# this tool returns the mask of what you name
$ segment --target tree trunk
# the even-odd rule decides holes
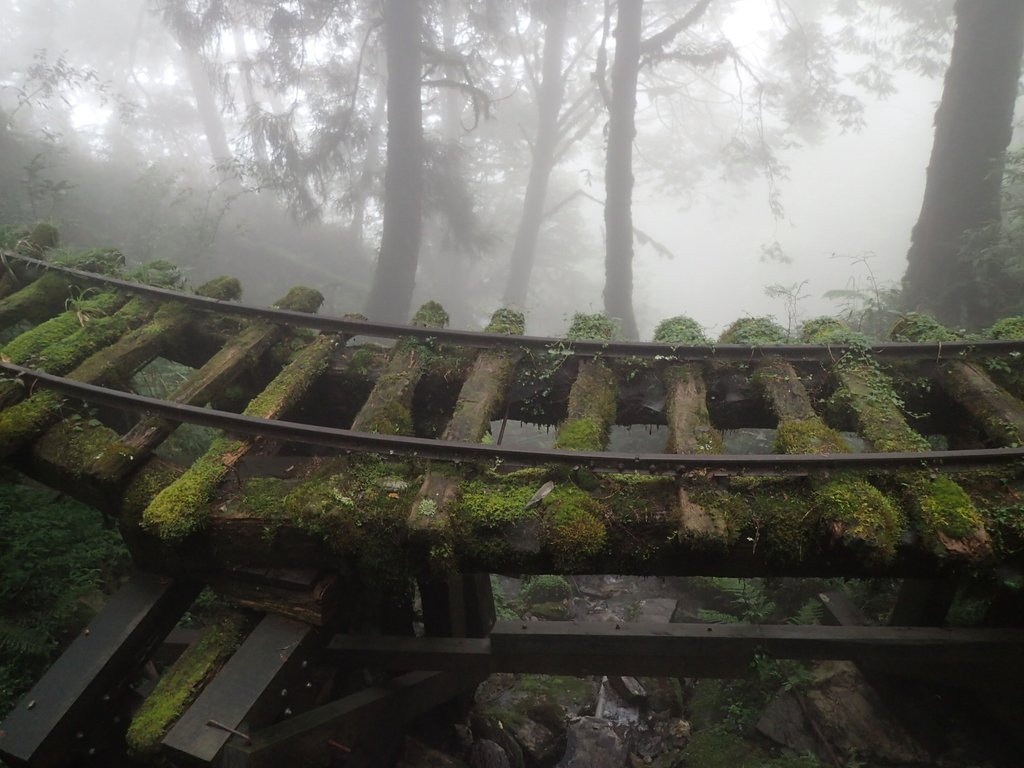
[[[388,132],[382,238],[380,252],[367,307],[367,315],[374,320],[401,322],[408,317],[414,288],[422,226],[423,138],[421,91],[421,35],[422,15],[419,0],[384,0],[384,33],[388,74]]]
[[[554,158],[559,136],[558,121],[564,96],[565,80],[562,70],[562,63],[565,46],[568,0],[555,0],[549,4],[542,67],[542,79],[538,95],[538,122],[530,173],[524,199],[523,208],[511,256],[509,276],[504,295],[503,305],[507,307],[525,307],[540,229],[542,225],[549,178],[554,165]]]
[[[913,233],[904,283],[906,307],[929,312],[946,323],[978,325],[988,321],[992,302],[983,296],[984,286],[970,257],[961,255],[966,235],[988,228],[988,236],[980,238],[980,247],[995,234],[1000,218],[1000,198],[1005,152],[1011,138],[1013,115],[1024,45],[1024,4],[1017,0],[958,0],[956,7],[957,27],[942,100],[935,118],[936,131],[921,214]]]
[[[636,133],[635,121],[637,82],[641,49],[643,0],[619,0],[615,58],[612,70],[612,85],[607,148],[605,217],[606,233],[606,282],[604,296],[607,316],[620,320],[623,335],[629,339],[639,338],[632,304],[633,277],[632,273],[633,247],[632,196],[634,181],[632,170],[633,141]]]
[[[229,183],[236,180],[228,167],[234,158],[231,150],[209,78],[198,52],[184,43],[180,43],[183,58],[187,75],[196,101],[197,109],[216,169],[220,182]]]

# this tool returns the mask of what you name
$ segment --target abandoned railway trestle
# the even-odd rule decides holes
[[[844,659],[925,678],[948,677],[954,659],[963,684],[1012,687],[1022,682],[1020,598],[998,575],[1019,561],[1021,521],[987,514],[1016,500],[1024,450],[1024,329],[970,341],[916,318],[901,323],[896,342],[866,342],[834,322],[811,323],[802,344],[747,332],[740,320],[715,344],[678,317],[661,325],[654,343],[613,342],[607,323],[580,316],[566,340],[523,336],[522,316],[499,310],[484,333],[447,330],[444,310],[431,302],[407,326],[315,315],[323,297],[308,289],[292,289],[271,310],[238,303],[238,281],[214,280],[193,294],[128,281],[102,259],[62,265],[5,252],[0,292],[0,329],[9,329],[0,358],[0,458],[37,480],[89,502],[117,521],[139,570],[0,726],[0,755],[16,764],[57,765],[134,751],[212,765],[280,765],[283,756],[326,762],[332,749],[369,739],[382,716],[401,721],[452,698],[494,671],[716,676],[742,675],[756,653],[803,659]],[[782,627],[663,626],[496,622],[488,572],[904,577],[910,587],[896,627],[840,626]],[[937,628],[957,578],[991,581],[994,597],[984,627]],[[172,629],[204,584],[245,609],[196,640]],[[224,433],[187,467],[160,457],[159,448],[182,422],[214,427]],[[161,399],[135,392],[138,373],[161,357],[188,366],[175,391]],[[722,431],[742,427],[772,428],[773,453],[728,453]],[[141,705],[126,683],[155,652],[171,667]],[[554,426],[550,448],[507,443],[509,420]],[[613,450],[616,426],[657,425],[644,450]],[[344,670],[355,667],[403,673],[375,687],[346,688]],[[411,637],[410,585],[418,585],[427,637]],[[80,400],[97,409],[94,419],[71,419]],[[352,341],[394,338],[394,347]]]

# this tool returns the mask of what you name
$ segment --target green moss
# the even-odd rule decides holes
[[[414,425],[411,412],[408,406],[401,402],[392,400],[384,403],[372,412],[371,416],[363,426],[363,431],[380,434],[401,435],[414,435]]]
[[[958,340],[960,336],[946,328],[933,318],[927,315],[916,313],[909,313],[899,318],[890,332],[890,336],[894,341],[913,342],[948,342]]]
[[[677,316],[662,321],[657,327],[654,334],[654,341],[658,343],[685,346],[698,346],[711,344],[699,323],[686,316]]]
[[[295,405],[312,384],[327,368],[331,355],[337,344],[336,338],[329,336],[320,336],[300,352],[245,409],[244,414],[264,418],[275,418]]]
[[[755,317],[753,318],[741,318],[732,323],[722,334],[719,340],[723,343],[756,346],[780,344],[788,343],[788,333],[770,317]]]
[[[573,592],[571,585],[564,577],[556,575],[537,575],[530,578],[523,587],[518,598],[526,605],[531,606],[542,603],[561,602],[572,598]]]
[[[759,768],[767,756],[743,738],[738,732],[719,726],[695,732],[680,755],[680,760],[674,764],[680,768]]]
[[[842,539],[867,543],[872,554],[887,563],[894,558],[906,524],[905,520],[898,507],[876,488],[864,479],[853,477],[832,480],[814,490],[813,498],[822,520],[827,523],[839,523]]]
[[[545,500],[545,510],[543,526],[543,543],[559,570],[574,572],[585,566],[604,549],[607,537],[606,527],[600,516],[601,510],[599,503],[583,490],[570,486],[559,486]]]
[[[270,477],[252,477],[245,482],[238,503],[238,511],[243,514],[258,518],[271,518],[283,516],[285,499],[292,489],[292,485],[281,479]]]
[[[206,454],[199,459],[180,477],[158,494],[148,506],[142,517],[142,526],[156,533],[164,540],[177,542],[198,531],[205,525],[209,514],[209,505],[228,470],[224,462],[224,456],[242,449],[244,443],[218,438]]]
[[[896,394],[888,377],[869,364],[860,364],[843,373],[841,377],[842,385],[831,398],[831,407],[854,412],[861,435],[870,441],[877,452],[907,452],[928,450],[928,442],[907,424],[901,410],[902,402]]]
[[[0,456],[6,457],[10,456],[35,437],[41,431],[59,418],[63,401],[55,392],[48,390],[40,390],[27,399],[0,412]]]
[[[870,347],[872,341],[865,335],[851,329],[844,323],[836,318],[828,317],[822,317],[805,322],[801,329],[800,338],[803,343],[849,345],[864,349]]]
[[[178,479],[182,474],[181,470],[175,465],[159,461],[148,461],[139,471],[133,474],[121,497],[121,516],[124,523],[131,527],[141,525],[142,517],[146,509],[159,493]]]
[[[518,483],[507,481],[494,484],[478,480],[462,483],[458,506],[459,515],[474,528],[488,529],[492,530],[537,517],[537,508],[524,509],[536,490],[532,482],[543,483],[543,477],[536,480],[531,478]]]
[[[243,615],[231,614],[206,627],[197,641],[185,651],[165,673],[134,716],[125,737],[129,750],[136,756],[153,756],[159,748],[162,738],[197,695],[207,680],[213,676],[224,662],[238,648],[248,623]]]
[[[573,318],[569,329],[566,335],[567,339],[578,340],[612,341],[618,333],[618,328],[615,321],[603,314],[590,314],[576,313]]]
[[[230,300],[236,300],[240,298],[242,294],[242,289],[241,284],[237,278],[226,276],[221,276],[205,283],[196,290],[196,294],[203,297],[225,301]]]
[[[74,251],[63,251],[56,253],[51,257],[51,261],[55,264],[85,271],[111,275],[120,275],[125,265],[125,256],[119,249],[94,249],[80,252]]]
[[[41,251],[58,247],[60,241],[59,230],[53,225],[46,222],[39,222],[33,226],[32,230],[25,239],[36,249]]]
[[[435,301],[428,301],[419,308],[412,319],[412,324],[418,326],[440,328],[447,327],[450,319],[448,314],[444,309],[442,305]]]
[[[128,279],[140,283],[168,289],[176,289],[182,286],[184,279],[177,265],[164,259],[156,259],[140,265],[124,276]]]
[[[65,339],[83,328],[95,319],[106,316],[116,311],[126,301],[123,297],[111,292],[105,292],[83,301],[72,311],[68,311],[48,320],[18,336],[3,347],[0,353],[15,364],[36,364],[38,360],[45,360],[47,349],[54,344]]]
[[[295,286],[290,289],[284,297],[272,306],[280,309],[306,313],[314,313],[320,308],[324,301],[324,297],[320,292],[313,289],[301,286]]]
[[[45,432],[33,445],[33,451],[51,464],[59,467],[69,475],[79,477],[83,476],[87,467],[102,451],[113,445],[118,444],[118,434],[94,419],[87,419],[77,414],[71,414]],[[50,393],[40,392],[21,405],[27,405],[41,395]],[[60,413],[51,413],[52,419],[56,421]],[[41,424],[37,431],[41,431],[45,424]]]
[[[784,421],[779,425],[774,446],[777,453],[792,454],[818,454],[847,453],[848,450],[839,433],[829,427],[818,418]]]
[[[509,335],[522,335],[525,331],[525,317],[523,313],[505,308],[498,310],[493,314],[489,323],[484,330],[488,333],[497,333]]]
[[[1018,316],[1003,319],[995,323],[984,335],[989,338],[999,340],[1024,340],[1024,316]]]
[[[574,420],[567,421],[560,429],[554,444],[555,449],[578,451],[601,451],[606,443],[608,435],[608,424],[600,423],[591,418],[581,418]]]
[[[947,476],[939,475],[932,478],[919,473],[911,480],[910,487],[913,491],[916,501],[917,510],[921,517],[922,526],[928,531],[934,531],[952,539],[962,539],[971,537],[983,528],[984,521],[971,500],[961,486]]]

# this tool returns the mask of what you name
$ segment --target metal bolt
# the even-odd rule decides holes
[[[280,692],[280,696],[282,697],[286,697],[288,693],[288,692],[287,688],[282,688]]]
[[[292,714],[292,709],[290,708],[286,708],[283,713],[285,717],[291,716]]]
[[[78,741],[84,738],[84,733],[80,731],[75,733],[75,737]]]

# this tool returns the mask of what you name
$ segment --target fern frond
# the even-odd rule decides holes
[[[11,654],[27,656],[43,656],[49,652],[49,645],[48,638],[45,633],[4,620],[0,618],[0,650]]]

